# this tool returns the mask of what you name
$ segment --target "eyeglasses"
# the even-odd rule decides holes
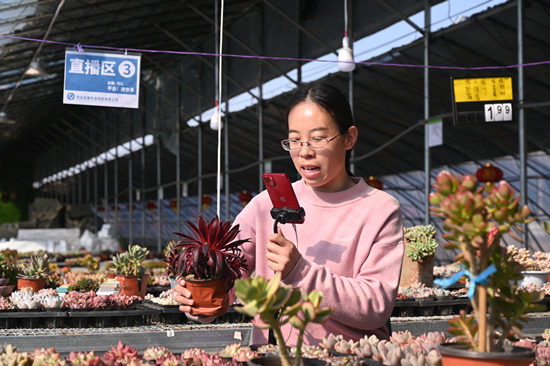
[[[284,150],[289,151],[295,151],[301,149],[301,147],[305,145],[310,147],[311,149],[316,151],[323,150],[327,148],[329,143],[335,139],[343,134],[342,132],[337,135],[333,137],[329,138],[315,137],[312,138],[308,141],[301,141],[298,139],[285,139],[280,142]]]

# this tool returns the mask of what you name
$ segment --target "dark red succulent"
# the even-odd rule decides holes
[[[184,238],[167,252],[164,261],[169,264],[168,271],[176,277],[185,277],[191,275],[196,279],[212,279],[225,278],[227,282],[227,290],[232,288],[234,281],[242,276],[244,271],[248,268],[241,246],[246,242],[250,242],[249,239],[234,240],[239,232],[239,225],[231,226],[231,221],[220,222],[217,215],[208,224],[201,214],[198,220],[198,225],[186,220],[186,225],[192,234],[173,233]]]

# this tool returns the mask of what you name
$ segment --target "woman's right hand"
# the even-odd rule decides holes
[[[177,285],[173,289],[176,293],[175,300],[180,303],[179,310],[188,314],[192,314],[192,306],[195,304],[191,296],[191,292],[185,287],[185,279],[180,278]]]

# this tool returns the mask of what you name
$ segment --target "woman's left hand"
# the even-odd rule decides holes
[[[280,228],[278,228],[278,233],[271,234],[268,239],[266,257],[268,261],[268,267],[274,271],[280,271],[283,279],[290,273],[300,258],[301,255],[293,243],[285,238]]]

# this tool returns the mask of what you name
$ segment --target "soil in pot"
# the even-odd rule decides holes
[[[194,307],[193,315],[199,315],[208,316],[221,315],[227,312],[229,305],[226,290],[226,282],[222,277],[221,279],[207,280],[197,280],[185,279],[185,286],[190,292],[195,304]]]
[[[535,360],[535,354],[534,350],[520,347],[514,347],[512,351],[506,352],[478,352],[470,350],[465,346],[454,343],[439,344],[439,350],[442,356],[442,366],[529,366]]]

